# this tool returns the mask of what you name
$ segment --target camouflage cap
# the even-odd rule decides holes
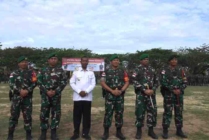
[[[50,59],[52,57],[57,57],[57,54],[56,53],[53,53],[49,54],[47,58]]]
[[[179,57],[175,54],[171,55],[168,59],[168,61],[170,61],[175,58],[177,59]]]
[[[117,58],[118,60],[119,56],[117,54],[113,54],[110,58],[110,61],[112,61]]]
[[[27,60],[27,57],[24,56],[20,56],[17,61],[19,63],[25,60]]]
[[[149,55],[144,53],[145,54],[140,55],[139,59],[142,60],[146,58],[149,58]]]

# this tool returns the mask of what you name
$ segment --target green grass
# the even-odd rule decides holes
[[[191,140],[209,140],[209,123],[208,119],[209,109],[209,87],[198,87],[188,87],[185,92],[185,96],[184,100],[185,104],[184,109],[184,129],[187,134]],[[73,133],[73,110],[72,91],[68,84],[62,94],[62,113],[60,125],[58,132],[60,140],[68,140]],[[94,90],[93,94],[94,96],[92,106],[92,116],[91,135],[93,139],[97,140],[102,136],[103,132],[104,103],[104,99],[102,97],[102,92],[101,88],[98,84]],[[131,84],[125,96],[124,124],[123,131],[128,139],[134,139],[136,129],[134,125],[135,119],[135,95]],[[0,139],[6,139],[8,130],[8,122],[10,114],[10,103],[8,97],[8,84],[0,84],[0,123]],[[33,104],[33,132],[32,132],[34,139],[38,139],[40,132],[39,124],[40,102],[40,96],[38,88],[34,89]],[[163,139],[160,136],[162,132],[162,128],[161,126],[163,109],[162,106],[162,97],[158,88],[157,92],[158,118],[158,123],[155,129],[157,134],[159,135],[159,139]],[[25,139],[25,132],[23,128],[23,123],[22,114],[21,114],[18,125],[15,132],[14,137],[16,139],[21,140]],[[169,132],[169,136],[173,139],[180,139],[175,136],[175,128],[173,118]],[[115,131],[114,116],[113,119],[112,126],[110,130],[110,138],[115,140]],[[147,135],[146,119],[145,122],[145,126],[143,130],[143,139],[150,139]],[[48,134],[48,140],[50,137],[50,131],[49,129]]]

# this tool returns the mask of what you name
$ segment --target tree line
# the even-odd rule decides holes
[[[150,62],[153,67],[157,69],[163,68],[162,67],[166,64],[167,64],[168,57],[173,54],[177,54],[178,56],[179,64],[187,69],[190,74],[205,74],[205,70],[209,67],[209,46],[208,44],[204,44],[200,46],[195,48],[184,47],[180,47],[180,48],[176,50],[168,49],[155,48],[143,51],[138,50],[134,53],[132,53],[118,54],[120,58],[121,61],[127,61],[129,62],[128,69],[134,69],[135,67],[139,62],[139,58],[142,53],[146,53],[149,54],[150,58]],[[64,57],[81,57],[85,55],[86,56],[94,58],[105,58],[105,61],[107,65],[109,62],[108,57],[109,59],[112,54],[114,54],[114,52],[112,52],[108,54],[98,54],[91,52],[93,51],[86,48],[87,49],[63,48],[35,48],[19,46],[15,46],[17,47],[1,49],[1,46],[0,49],[0,67],[5,67],[10,70],[13,70],[17,68],[17,58],[22,55],[28,57],[29,61],[33,63],[38,67],[42,67],[46,65],[47,59],[47,55],[55,51],[58,55],[59,60],[60,60]],[[59,61],[60,66],[61,65],[61,61]]]

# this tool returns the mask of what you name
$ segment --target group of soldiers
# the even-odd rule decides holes
[[[202,75],[188,75],[187,77],[188,81],[188,85],[195,86],[205,86],[209,85],[209,75],[204,75],[200,74]]]
[[[136,68],[131,76],[128,76],[126,70],[119,66],[120,61],[119,57],[115,54],[110,59],[111,66],[101,74],[100,83],[104,93],[105,105],[104,124],[103,122],[104,132],[102,139],[105,140],[109,138],[109,129],[111,126],[113,114],[115,112],[116,137],[122,140],[126,139],[122,132],[125,93],[129,85],[129,78],[133,79],[133,84],[136,96],[135,105],[135,114],[136,118],[135,125],[137,129],[135,139],[141,139],[142,135],[142,128],[144,125],[145,114],[147,113],[147,119],[148,135],[154,139],[158,139],[158,137],[153,130],[157,123],[157,115],[156,92],[160,80],[161,88],[161,93],[164,99],[164,111],[162,121],[163,132],[162,137],[167,140],[168,136],[168,131],[171,121],[173,107],[175,114],[176,135],[182,138],[187,138],[187,137],[182,130],[183,124],[183,102],[184,90],[187,85],[187,79],[184,70],[177,65],[177,56],[175,55],[170,56],[168,60],[168,65],[161,70],[160,74],[155,71],[154,68],[149,65],[149,54],[142,54],[139,59],[140,64]],[[26,57],[22,56],[18,59],[18,65],[19,69],[10,74],[9,84],[12,95],[11,100],[11,116],[9,120],[9,128],[7,140],[13,140],[13,134],[15,130],[15,126],[17,125],[20,112],[22,110],[24,121],[24,128],[26,132],[26,139],[31,140],[32,138],[31,132],[32,124],[32,105],[33,89],[37,86],[39,87],[41,95],[41,101],[40,122],[41,134],[38,140],[46,140],[46,135],[49,128],[51,129],[51,140],[59,140],[56,131],[59,125],[61,114],[61,93],[67,83],[67,78],[66,74],[61,67],[57,67],[58,58],[56,54],[53,53],[48,55],[48,66],[41,69],[36,76],[35,71],[27,69],[28,61]],[[49,123],[49,115],[51,111],[51,123]]]
[[[24,128],[26,132],[26,140],[32,140],[31,129],[32,131],[32,105],[33,89],[38,85],[39,89],[40,87],[41,99],[40,124],[41,134],[38,140],[46,140],[46,134],[49,127],[51,130],[51,140],[57,140],[59,139],[56,133],[56,129],[57,129],[60,121],[61,113],[61,92],[65,87],[67,83],[67,77],[65,73],[61,67],[57,67],[58,57],[57,59],[57,54],[53,53],[48,55],[48,66],[41,69],[38,73],[38,75],[36,75],[35,71],[28,69],[28,59],[24,56],[19,57],[17,61],[19,68],[10,74],[9,83],[10,88],[11,110],[11,115],[9,119],[9,125],[8,136],[7,140],[13,140],[13,136],[20,114],[21,110],[23,114],[24,124]],[[51,114],[51,124],[49,124],[50,112]]]
[[[139,59],[140,63],[135,69],[129,78],[127,72],[119,66],[119,58],[117,55],[113,55],[110,59],[111,66],[102,73],[101,78],[101,85],[103,89],[103,95],[105,99],[105,113],[103,126],[104,128],[104,133],[102,137],[103,140],[108,139],[109,135],[109,129],[111,124],[113,113],[115,110],[115,115],[116,137],[122,140],[126,139],[121,130],[123,125],[124,99],[125,92],[129,85],[129,80],[131,77],[134,87],[136,96],[135,105],[135,114],[136,118],[135,125],[137,129],[135,139],[141,139],[142,135],[142,128],[144,125],[145,114],[147,114],[147,119],[148,135],[154,139],[158,139],[158,137],[155,133],[153,129],[157,123],[157,113],[156,94],[156,90],[161,83],[161,93],[164,99],[164,109],[162,125],[163,129],[162,137],[167,140],[168,136],[168,129],[170,126],[172,115],[172,111],[174,107],[176,131],[176,135],[182,138],[187,138],[187,137],[182,130],[183,124],[183,102],[184,90],[187,85],[187,79],[185,73],[183,69],[177,65],[178,63],[177,56],[175,55],[170,56],[168,60],[168,65],[161,70],[160,74],[156,72],[154,68],[149,65],[149,54],[142,54]]]
[[[9,74],[8,73],[0,72],[0,83],[8,83],[9,78]]]

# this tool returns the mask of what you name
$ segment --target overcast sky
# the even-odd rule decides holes
[[[95,53],[132,53],[138,51],[154,48],[171,49],[177,49],[185,46],[193,48],[209,42],[209,0],[0,0],[0,41],[4,48],[17,46],[42,47],[49,47],[70,48],[83,49],[87,48],[91,50]]]

